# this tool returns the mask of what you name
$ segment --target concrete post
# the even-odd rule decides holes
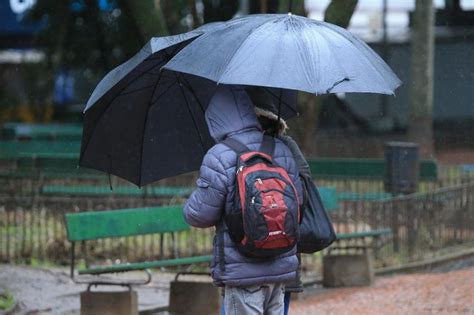
[[[130,290],[126,291],[108,292],[96,292],[88,291],[82,292],[80,296],[81,308],[81,315],[138,315],[138,303],[137,292]]]

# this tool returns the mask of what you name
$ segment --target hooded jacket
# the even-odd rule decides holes
[[[232,86],[225,86],[221,85],[211,100],[205,114],[206,121],[211,135],[217,143],[206,154],[203,160],[196,188],[186,203],[183,211],[185,219],[190,225],[202,228],[216,226],[216,233],[213,244],[214,250],[211,265],[213,279],[217,285],[246,286],[258,284],[287,282],[295,280],[298,266],[298,260],[296,256],[296,247],[290,251],[271,259],[263,260],[249,258],[244,256],[240,253],[231,239],[223,219],[223,212],[231,208],[235,194],[235,180],[237,156],[235,152],[220,142],[227,137],[232,137],[243,143],[252,150],[259,149],[263,134],[255,114],[251,101],[243,88]],[[302,202],[302,190],[295,162],[291,153],[287,146],[276,138],[273,158],[275,163],[285,168],[293,181]]]

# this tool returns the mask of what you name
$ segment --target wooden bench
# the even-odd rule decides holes
[[[324,179],[384,179],[385,169],[385,163],[384,159],[358,158],[319,158],[307,160],[309,164],[313,177],[313,178]],[[437,163],[433,160],[420,160],[419,177],[420,181],[432,181],[437,179],[438,173]]]
[[[146,281],[114,281],[100,277],[87,280],[76,278],[75,271],[75,246],[76,242],[101,239],[134,236],[159,233],[171,233],[185,231],[189,231],[190,227],[184,220],[182,213],[182,206],[126,209],[75,213],[70,213],[65,215],[68,240],[72,243],[71,250],[71,263],[70,276],[76,283],[89,283],[89,286],[103,284],[129,286],[133,284],[145,284],[151,282],[151,274],[148,269],[175,266],[191,265],[210,262],[212,256],[208,255],[149,261],[143,262],[124,263],[105,266],[97,266],[79,269],[77,274],[98,276],[109,273],[115,273],[139,270],[144,270],[147,275]]]
[[[32,168],[41,169],[76,169],[78,165],[80,146],[80,141],[0,141],[0,159],[2,164],[9,163],[18,169]]]
[[[381,247],[385,244],[384,239],[389,238],[392,234],[392,230],[389,228],[383,228],[385,229],[380,229],[364,231],[360,231],[351,233],[338,233],[336,243],[333,249],[358,249],[362,247],[367,248],[372,248],[375,258],[379,258],[379,251]],[[339,246],[338,243],[345,240],[354,241],[360,240],[362,243],[362,245],[349,245]]]
[[[112,190],[109,185],[44,185],[41,190],[42,194],[53,195],[85,196],[107,196],[111,195],[118,196],[158,196],[162,197],[185,196],[189,195],[193,188],[188,187],[170,186],[152,186],[140,188],[132,186],[114,186]]]
[[[182,213],[182,206],[170,206],[166,207],[125,209],[102,211],[71,213],[65,215],[65,220],[68,240],[72,243],[71,250],[71,277],[75,280],[75,246],[76,242],[92,240],[159,233],[189,231],[190,227],[184,220]],[[106,266],[96,266],[78,270],[78,275],[97,275],[137,270],[146,270],[152,268],[186,265],[209,262],[212,256],[204,256],[186,257],[154,261],[129,263]],[[335,189],[328,187],[320,188],[320,193],[324,203],[328,209],[333,209],[337,204]],[[98,280],[91,283],[103,283],[104,281]]]
[[[42,124],[20,123],[5,123],[2,128],[2,136],[4,139],[19,140],[80,140],[82,136],[82,124],[58,123],[46,123]]]
[[[339,192],[338,191],[337,196],[338,201],[378,201],[388,199],[393,197],[394,196],[390,193],[384,192],[365,192],[361,193],[355,192]]]

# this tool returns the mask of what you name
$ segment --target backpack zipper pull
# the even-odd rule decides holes
[[[237,171],[237,175],[238,174],[243,170],[243,166],[240,166]]]
[[[259,184],[262,185],[263,185],[263,180],[262,182],[261,178],[258,178],[256,179]]]

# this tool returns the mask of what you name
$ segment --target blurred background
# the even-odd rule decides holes
[[[403,82],[395,96],[360,94],[344,94],[317,96],[299,93],[300,116],[290,120],[290,133],[297,141],[308,158],[315,180],[324,192],[327,207],[338,233],[346,233],[347,242],[361,242],[356,233],[390,229],[391,239],[379,246],[375,267],[380,268],[434,257],[454,248],[472,248],[474,236],[474,0],[294,0],[293,13],[336,24],[349,30],[363,39],[388,63]],[[96,210],[140,207],[183,203],[197,174],[189,174],[170,179],[139,189],[117,178],[77,167],[82,130],[82,111],[95,86],[106,73],[135,54],[151,37],[182,33],[209,22],[227,20],[244,14],[288,12],[288,0],[67,0],[0,0],[0,261],[29,263],[48,262],[67,265],[69,245],[63,223],[63,213]],[[121,239],[118,244],[107,241],[96,241],[86,247],[92,258],[115,257],[121,261],[173,256],[177,254],[195,255],[210,252],[212,231],[194,230],[177,238],[166,235],[145,236],[138,240]],[[397,151],[387,142],[414,142],[418,145],[416,154],[407,149],[404,164],[397,164]],[[304,256],[305,271],[318,272],[320,255]]]
[[[383,153],[382,143],[388,139],[423,140],[423,156],[449,162],[473,162],[473,155],[469,152],[473,145],[469,132],[474,116],[472,83],[473,79],[473,19],[474,0],[437,0],[432,4],[436,12],[430,29],[433,39],[432,51],[426,58],[430,60],[429,80],[420,85],[431,97],[423,104],[418,101],[412,71],[415,56],[423,57],[426,53],[417,53],[413,41],[415,0],[378,0],[340,1],[318,0],[294,1],[294,11],[299,14],[340,25],[361,37],[387,61],[404,83],[397,91],[395,97],[362,94],[315,97],[308,95],[300,95],[301,122],[294,119],[293,134],[299,139],[306,153],[312,156],[329,157],[380,157]],[[289,4],[284,0],[240,1],[194,0],[133,2],[124,0],[71,1],[3,0],[0,11],[0,122],[81,122],[84,105],[96,84],[109,71],[135,54],[152,37],[186,32],[204,23],[226,20],[243,14],[266,12],[286,12]],[[418,118],[411,115],[417,107],[421,108],[425,120],[423,132],[412,130]]]

